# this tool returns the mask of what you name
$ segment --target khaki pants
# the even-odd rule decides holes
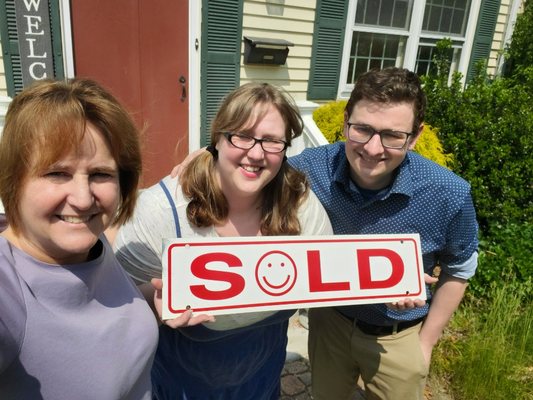
[[[421,327],[421,323],[393,335],[377,336],[364,334],[349,320],[331,308],[315,308],[309,310],[309,350],[312,379],[312,392],[314,400],[349,400],[355,391],[357,380],[361,377],[365,384],[366,398],[370,400],[423,400],[426,376],[428,371],[420,346],[418,333]]]

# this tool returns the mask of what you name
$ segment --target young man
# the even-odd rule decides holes
[[[422,130],[426,100],[417,75],[405,69],[388,68],[383,70],[367,72],[358,79],[346,107],[344,119],[345,142],[304,150],[300,155],[290,158],[289,162],[309,176],[314,191],[326,209],[336,234],[375,234],[420,233],[425,272],[431,275],[437,264],[441,269],[439,282],[432,297],[425,306],[416,308],[398,307],[381,304],[309,309],[309,351],[312,370],[312,389],[315,400],[341,400],[350,398],[359,377],[364,381],[367,399],[422,399],[433,347],[462,299],[469,278],[474,275],[477,264],[477,225],[469,184],[450,171],[412,152]]]

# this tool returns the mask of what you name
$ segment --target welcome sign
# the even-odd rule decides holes
[[[53,60],[53,56],[49,15],[49,5],[48,0],[17,0],[15,3],[16,21],[23,82],[24,86],[27,86],[34,81],[54,77]]]
[[[204,313],[215,315],[274,310],[375,303],[393,302],[408,298],[426,299],[423,267],[419,234],[403,235],[362,235],[250,237],[224,238],[188,238],[165,240],[163,256],[163,319],[173,318],[191,308],[196,313]]]

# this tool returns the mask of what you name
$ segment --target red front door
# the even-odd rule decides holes
[[[143,187],[149,186],[168,174],[173,166],[184,158],[188,150],[188,0],[71,0],[71,6],[75,72],[76,76],[95,79],[106,87],[129,109],[143,134]]]

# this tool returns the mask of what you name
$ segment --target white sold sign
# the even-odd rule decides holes
[[[190,308],[196,312],[214,315],[273,310],[345,305],[392,302],[407,298],[426,299],[419,235],[415,234],[396,235],[375,235],[297,236],[220,238],[192,238],[174,239],[166,241],[163,254],[163,319],[173,318]]]

